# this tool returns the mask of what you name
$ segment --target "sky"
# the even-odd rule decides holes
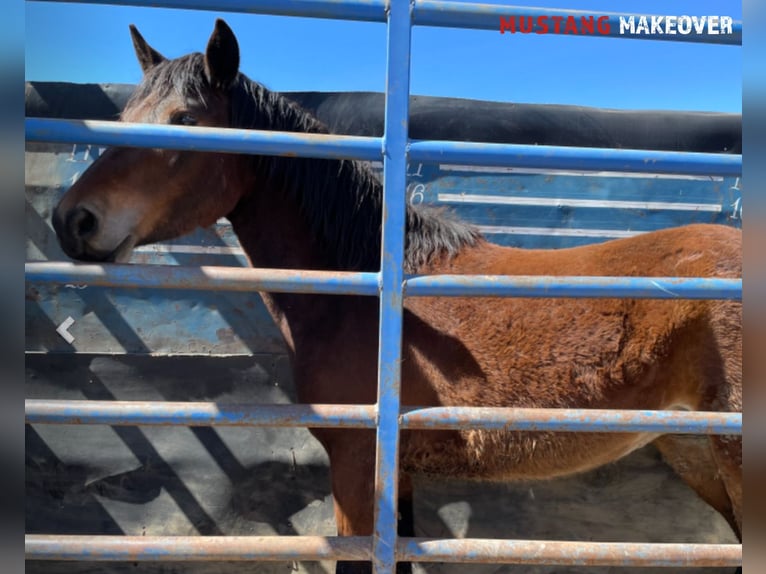
[[[741,47],[655,41],[574,36],[502,34],[498,32],[417,27],[413,28],[411,93],[510,102],[571,104],[624,109],[674,109],[741,113],[742,105]],[[216,18],[223,17],[238,36],[242,72],[276,91],[383,91],[385,79],[385,24],[216,12],[29,1],[25,6],[25,74],[27,81],[53,81],[115,83],[137,83],[142,76],[129,39],[128,24],[135,23],[150,44],[168,58],[204,49]],[[736,0],[552,0],[519,0],[518,5],[586,10],[594,13],[621,11],[639,14],[724,15],[742,19],[742,5]],[[511,5],[513,0],[484,2]]]

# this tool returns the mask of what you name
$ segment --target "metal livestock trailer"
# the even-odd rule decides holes
[[[297,561],[329,560],[359,552],[371,558],[377,572],[391,572],[395,560],[453,563],[463,572],[467,563],[528,564],[527,572],[570,572],[557,565],[621,566],[621,573],[654,566],[717,566],[726,573],[741,561],[741,548],[724,522],[669,473],[650,448],[604,470],[541,484],[475,486],[422,479],[416,485],[418,539],[397,538],[393,468],[401,425],[397,369],[384,368],[398,362],[402,298],[421,289],[470,289],[467,294],[527,295],[526,286],[512,278],[475,278],[455,286],[442,278],[430,283],[401,275],[403,202],[445,204],[479,227],[494,242],[523,247],[566,247],[695,221],[741,226],[741,119],[739,115],[668,112],[630,112],[559,106],[538,106],[409,96],[409,28],[414,24],[497,29],[497,16],[514,10],[437,2],[315,2],[253,3],[249,11],[388,21],[388,84],[386,94],[291,94],[336,132],[369,138],[344,154],[369,160],[385,174],[385,200],[392,210],[384,230],[385,266],[372,277],[342,277],[326,288],[342,294],[368,285],[382,301],[380,401],[364,423],[377,427],[380,439],[376,537],[348,540],[334,537],[325,455],[304,428],[322,418],[308,406],[286,407],[293,395],[282,341],[260,303],[249,292],[269,283],[268,273],[250,270],[227,222],[178,240],[138,249],[130,267],[70,265],[58,248],[48,221],[56,198],[110,142],[129,141],[119,125],[91,121],[115,118],[132,86],[28,83],[26,178],[27,210],[27,568],[34,572],[73,572],[99,562],[99,571],[192,572],[238,570],[244,558],[270,560],[258,571],[283,570],[285,560],[306,571],[327,572],[327,564]],[[535,287],[555,296],[665,296],[659,286],[639,278],[607,285],[600,280],[547,279]],[[641,412],[632,422],[615,412],[617,424],[595,417],[589,428],[563,411],[551,430],[638,430],[667,420],[663,413]],[[716,297],[740,298],[741,282],[685,281],[674,292],[697,289]],[[205,3],[192,0],[145,4],[236,11],[241,2]],[[709,433],[708,425],[677,414],[670,432]],[[718,431],[741,433],[741,415],[729,415]],[[225,266],[200,283],[197,265]],[[277,150],[256,135],[251,152],[272,153]],[[296,155],[314,154],[299,137],[290,150]],[[526,422],[508,408],[506,423],[521,428]],[[279,289],[293,290],[312,281],[296,277]],[[163,147],[173,134],[172,127],[150,144]],[[222,131],[217,144],[223,149],[237,144]],[[470,410],[472,426],[493,424]],[[534,542],[533,538],[574,540],[578,543]],[[108,408],[113,400],[132,401],[121,409]],[[236,404],[264,406],[243,413]],[[159,276],[155,264],[174,266]]]

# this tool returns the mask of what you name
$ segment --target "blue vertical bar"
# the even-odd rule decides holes
[[[409,101],[410,48],[412,6],[409,0],[391,0],[388,8],[385,130],[383,142],[384,162],[384,199],[383,206],[379,350],[378,409],[375,482],[375,520],[373,538],[373,573],[378,574],[395,574],[396,558],[399,433],[398,422],[400,403],[400,374],[402,327],[404,235],[406,218],[405,199]]]

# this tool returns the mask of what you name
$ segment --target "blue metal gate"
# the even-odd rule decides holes
[[[210,290],[252,290],[369,295],[380,297],[378,402],[373,406],[311,405],[270,405],[226,407],[209,403],[169,403],[26,400],[27,423],[47,424],[289,426],[377,428],[375,488],[375,529],[372,537],[115,537],[27,535],[26,558],[40,560],[178,561],[183,560],[371,560],[376,574],[393,573],[396,561],[641,566],[735,566],[741,564],[741,545],[597,543],[507,540],[398,538],[397,533],[397,488],[399,437],[401,429],[476,428],[594,432],[649,432],[715,434],[742,434],[741,413],[717,413],[448,407],[400,408],[400,369],[403,297],[408,296],[600,297],[741,299],[741,279],[467,276],[407,276],[403,274],[406,171],[407,161],[620,172],[739,176],[742,156],[732,155],[409,140],[408,123],[411,27],[417,25],[498,30],[498,19],[509,14],[567,16],[574,12],[421,0],[263,0],[89,0],[93,3],[263,13],[388,22],[385,134],[382,138],[335,136],[57,120],[26,119],[27,141],[86,143],[333,158],[341,157],[384,162],[384,208],[381,270],[376,273],[338,273],[216,267],[110,266],[28,262],[25,277],[32,282]],[[735,22],[733,35],[672,37],[676,40],[741,44],[741,23]],[[619,14],[610,14],[611,35],[618,36]]]

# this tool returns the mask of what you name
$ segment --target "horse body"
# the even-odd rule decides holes
[[[741,411],[741,305],[735,302],[662,300],[428,297],[405,299],[402,367],[402,404],[417,406],[453,405]],[[122,260],[135,245],[175,237],[226,216],[255,267],[373,271],[379,269],[382,188],[368,167],[353,161],[254,157],[223,154],[115,148],[104,154],[67,192],[54,212],[53,222],[65,251],[75,259]],[[416,473],[508,480],[554,477],[590,469],[615,460],[654,439],[673,468],[741,533],[741,439],[737,437],[685,437],[638,434],[563,433],[462,430],[402,432],[400,493],[405,501],[411,494],[407,474]],[[721,226],[696,225],[588,246],[553,251],[512,249],[489,244],[472,228],[432,209],[407,207],[406,271],[431,274],[741,277],[741,232]],[[325,131],[316,120],[280,96],[238,74],[237,42],[228,27],[219,21],[205,53],[168,61],[147,45],[134,28],[133,39],[145,76],[123,114],[123,120],[318,132]],[[368,404],[376,402],[379,301],[371,297],[266,293],[260,294],[288,344],[299,401],[307,403]],[[311,429],[329,453],[339,535],[370,535],[373,527],[374,431]],[[354,572],[370,566],[351,565]]]
[[[405,366],[410,359],[423,375],[405,369],[404,373],[432,386],[439,404],[563,408],[685,409],[719,410],[704,394],[715,389],[724,370],[717,339],[730,340],[737,335],[726,320],[720,326],[717,316],[731,314],[736,323],[738,311],[735,303],[575,299],[414,298],[408,301],[407,310],[420,319],[421,326],[411,326],[405,317]],[[535,275],[586,275],[712,276],[711,268],[723,251],[734,255],[738,247],[738,232],[728,229],[701,226],[582,248],[554,251],[528,251],[487,245],[468,250],[446,265],[429,268],[428,273],[475,273]],[[523,433],[473,430],[463,432],[468,456],[447,455],[445,474],[470,474],[508,478],[544,478],[593,468],[627,453],[655,437],[634,434],[616,435],[553,433]],[[700,264],[678,268],[679,253]],[[710,249],[716,256],[702,256],[700,249]],[[410,341],[410,328],[421,341]],[[737,371],[736,361],[729,367]]]

